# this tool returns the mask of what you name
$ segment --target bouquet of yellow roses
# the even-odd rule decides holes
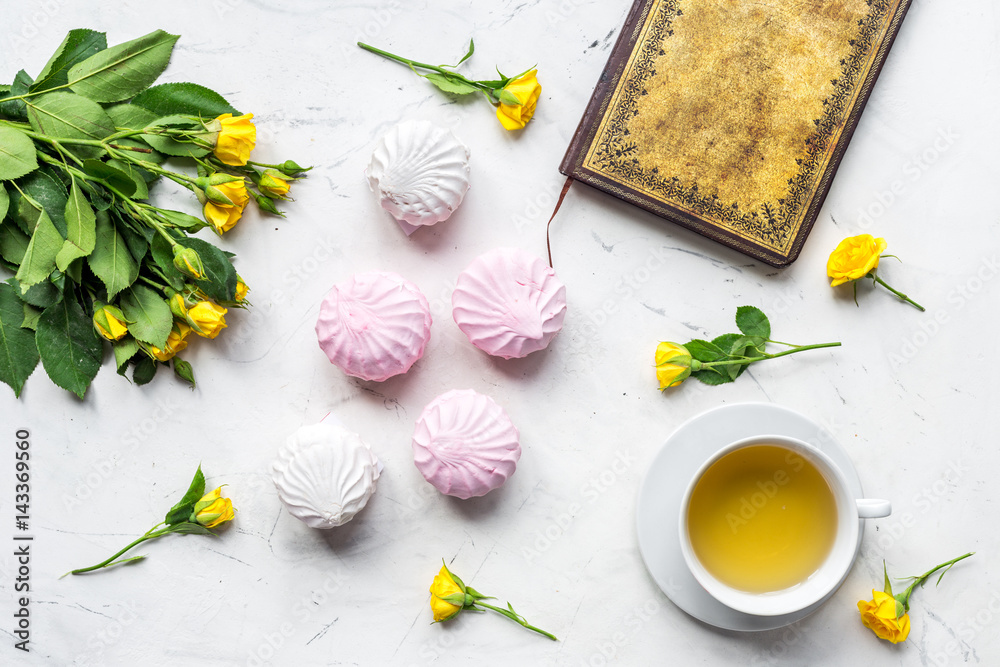
[[[52,382],[82,397],[99,369],[105,344],[111,345],[119,374],[131,367],[135,384],[149,383],[160,365],[172,362],[174,372],[194,385],[192,366],[175,355],[187,346],[191,334],[214,339],[224,327],[227,308],[245,306],[248,289],[231,264],[232,254],[191,235],[207,226],[220,235],[236,225],[251,197],[263,211],[281,215],[274,202],[287,199],[291,181],[306,169],[291,161],[267,165],[248,160],[257,138],[251,114],[241,114],[216,92],[191,82],[152,85],[168,64],[177,36],[160,31],[108,48],[104,33],[72,29],[36,78],[20,70],[10,85],[0,86],[0,265],[13,276],[0,286],[0,379],[19,393],[40,360]],[[203,218],[149,204],[150,188],[164,177],[191,191],[200,201]],[[167,158],[183,158],[195,167],[196,174],[177,172],[165,164]]]

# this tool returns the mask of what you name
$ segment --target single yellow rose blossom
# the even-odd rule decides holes
[[[204,300],[197,303],[186,311],[189,318],[196,324],[195,333],[205,338],[213,339],[217,337],[221,330],[227,327],[225,320],[226,308],[211,301]]]
[[[909,600],[916,587],[922,587],[929,577],[940,570],[945,569],[939,576],[937,582],[939,584],[945,573],[956,563],[974,554],[968,553],[950,561],[941,564],[921,575],[909,578],[913,581],[904,592],[894,596],[888,574],[884,565],[884,591],[872,590],[872,600],[860,600],[857,604],[863,625],[873,631],[877,637],[895,644],[906,640],[910,631]]]
[[[290,189],[289,178],[279,171],[275,169],[265,169],[259,180],[258,187],[262,193],[271,197],[280,198],[285,198]]]
[[[482,601],[493,597],[483,595],[470,586],[466,586],[460,578],[451,572],[442,559],[442,567],[434,579],[430,588],[431,597],[430,603],[435,623],[444,621],[454,617],[467,608],[479,611],[487,609],[497,612],[516,622],[526,628],[554,640],[558,640],[555,636],[530,624],[521,616],[515,612],[509,602],[506,609],[494,606]]]
[[[95,328],[102,337],[110,341],[119,341],[128,333],[125,317],[121,310],[117,307],[106,304],[95,310],[93,317],[93,323]]]
[[[656,349],[655,358],[657,379],[661,390],[679,385],[692,374],[692,356],[684,346],[671,342],[661,342]]]
[[[206,201],[204,205],[204,214],[206,221],[210,223],[217,233],[221,234],[232,229],[239,220],[249,200],[244,181],[238,180],[212,186],[224,194],[226,198],[234,203],[229,204],[211,200]]]
[[[459,613],[463,608],[465,592],[455,581],[448,569],[444,564],[439,572],[435,577],[430,588],[431,597],[430,604],[432,609],[434,621],[439,622],[449,619]],[[456,604],[445,599],[458,595],[462,595],[462,603]]]
[[[235,292],[235,301],[238,303],[242,303],[246,299],[249,289],[248,285],[244,282],[242,278],[238,276],[236,289]]]
[[[253,114],[247,114],[235,117],[230,112],[220,116],[216,119],[221,126],[214,151],[215,156],[225,164],[233,166],[246,166],[251,151],[255,148],[256,136],[256,130],[254,125],[251,121]]]
[[[159,361],[164,362],[170,360],[179,352],[186,348],[188,344],[186,338],[192,328],[185,323],[180,321],[175,321],[172,329],[168,336],[166,343],[162,349],[152,345],[148,348],[151,355]]]
[[[851,281],[854,286],[855,300],[857,304],[857,281],[867,277],[872,278],[874,282],[883,286],[902,300],[907,302],[924,312],[924,307],[890,286],[878,275],[877,270],[881,257],[895,257],[881,254],[888,247],[884,238],[876,238],[867,233],[844,239],[830,255],[827,265],[827,274],[832,279],[831,287],[835,287]]]
[[[884,592],[872,590],[873,597],[872,601],[859,601],[857,605],[864,625],[873,631],[880,638],[895,643],[904,642],[910,631],[910,617],[905,613],[897,618],[897,601],[890,595]]]
[[[512,94],[517,98],[518,104],[510,104],[502,101],[497,107],[497,117],[505,129],[509,131],[523,128],[533,117],[537,103],[541,93],[541,87],[537,79],[537,69],[533,69],[510,82],[502,89]]]
[[[234,519],[235,513],[230,499],[221,497],[222,486],[205,495],[195,504],[189,520],[192,523],[198,523],[210,529]]]

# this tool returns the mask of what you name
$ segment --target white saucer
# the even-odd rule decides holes
[[[810,443],[826,453],[841,470],[856,498],[864,498],[858,475],[847,453],[824,427],[789,409],[767,403],[745,403],[720,406],[696,416],[678,427],[655,457],[640,487],[637,509],[637,527],[640,552],[650,574],[671,601],[688,614],[708,624],[725,629],[745,632],[770,630],[788,625],[808,616],[828,600],[846,579],[847,573],[826,598],[798,612],[777,616],[756,616],[731,609],[709,595],[694,578],[687,567],[681,553],[677,526],[681,497],[691,478],[708,457],[727,444],[756,435],[773,434],[790,436]],[[864,528],[861,520],[855,558],[860,550]]]

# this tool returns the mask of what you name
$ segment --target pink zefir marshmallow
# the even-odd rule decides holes
[[[381,272],[355,274],[351,279],[332,288],[322,303],[316,328],[319,344],[330,360],[347,374],[369,381],[382,381],[407,371],[422,356],[430,335],[431,319],[428,301],[417,286],[394,273]]]
[[[500,248],[488,252],[475,259],[459,277],[452,298],[454,320],[475,346],[489,354],[507,359],[520,358],[546,347],[562,327],[567,307],[565,286],[558,280],[553,269],[538,257],[517,248]]]
[[[501,406],[488,397],[471,390],[453,390],[437,397],[426,406],[416,423],[412,444],[416,467],[426,479],[442,493],[464,499],[483,495],[503,485],[514,472],[521,453],[518,431]]]

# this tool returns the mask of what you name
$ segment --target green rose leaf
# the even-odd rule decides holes
[[[167,66],[175,43],[179,37],[157,30],[147,35],[103,50],[75,65],[68,72],[69,87],[75,92],[94,101],[104,103],[121,101],[135,96],[151,85]]]
[[[148,185],[144,175],[150,173],[132,164],[119,160],[115,159],[107,161],[106,165],[115,169],[129,177],[134,187],[133,193],[129,195],[133,200],[148,199],[149,196]]]
[[[55,138],[67,140],[64,147],[81,158],[97,157],[105,151],[99,146],[75,144],[71,140],[100,141],[115,133],[115,124],[101,106],[92,100],[66,92],[53,92],[26,99],[29,123],[36,132]]]
[[[138,340],[162,349],[165,345],[173,324],[173,317],[167,304],[163,297],[151,289],[141,285],[135,285],[122,293],[119,303],[119,307],[129,321],[128,328],[130,333]]]
[[[68,83],[68,73],[71,67],[102,50],[107,49],[106,34],[87,29],[74,29],[69,32],[56,51],[42,70],[34,84],[30,86],[30,92],[40,92],[64,85]]]
[[[46,308],[39,319],[35,337],[42,363],[50,379],[57,385],[74,393],[81,399],[100,368],[102,352],[101,341],[93,327],[91,319],[73,298],[64,298],[58,303]]]
[[[58,302],[63,296],[62,291],[52,282],[52,277],[57,275],[57,271],[53,273],[49,280],[45,280],[29,287],[22,294],[22,289],[21,285],[16,278],[11,278],[6,282],[15,288],[15,292],[22,301],[33,306],[44,309]]]
[[[719,336],[712,340],[712,343],[722,350],[728,355],[732,353],[732,347],[735,342],[744,337],[739,334],[734,333],[730,333]]]
[[[468,50],[466,54],[462,58],[455,66],[456,67],[460,65],[471,57],[474,53],[475,49],[474,40],[470,37],[470,42]]]
[[[718,371],[714,369],[704,369],[693,373],[690,375],[705,384],[714,386],[732,382],[732,378],[727,373]]]
[[[228,257],[223,251],[211,244],[196,238],[182,238],[178,242],[197,251],[201,259],[206,272],[206,279],[195,283],[210,297],[218,301],[234,301],[237,282],[237,274]]]
[[[188,489],[180,501],[171,508],[166,515],[164,522],[168,525],[172,525],[187,521],[195,504],[205,495],[205,478],[199,466]]]
[[[150,246],[151,257],[156,265],[160,270],[172,288],[178,291],[182,290],[186,280],[185,276],[178,271],[173,263],[173,256],[172,247],[159,233],[153,240]]]
[[[202,157],[206,155],[211,151],[207,148],[201,147],[193,143],[181,141],[167,135],[151,133],[145,133],[140,136],[148,145],[157,151],[166,155],[178,157]]]
[[[37,222],[40,212],[44,209],[52,222],[61,235],[65,236],[67,232],[67,225],[65,217],[65,210],[68,199],[68,186],[60,179],[58,174],[47,167],[43,167],[20,181],[20,185],[26,196],[19,199],[18,204],[18,215],[22,220],[25,226],[25,231],[33,230]]]
[[[175,525],[172,531],[177,533],[184,534],[210,535],[214,536],[215,534],[205,527],[197,523],[183,522]]]
[[[0,181],[9,180],[19,178],[37,169],[38,165],[36,157],[36,150],[30,137],[19,130],[10,126],[0,125]]]
[[[769,321],[767,317],[760,309],[750,306],[742,306],[738,308],[736,316],[736,323],[741,332],[748,336],[754,336],[766,339],[770,339],[771,329]]]
[[[198,231],[206,226],[205,220],[182,212],[160,209],[157,213],[166,223],[174,227],[185,229],[192,231]]]
[[[37,365],[39,358],[34,332],[21,326],[24,320],[24,310],[22,302],[17,296],[12,286],[4,283],[0,285],[0,379],[14,390],[15,396],[19,397],[24,384]]]
[[[154,359],[144,356],[134,366],[132,379],[135,384],[141,386],[150,382],[154,377],[159,367]]]
[[[37,328],[37,323],[43,311],[29,304],[25,303],[22,304],[23,308],[24,317],[21,324],[21,328],[29,329],[33,331]]]
[[[113,350],[116,364],[116,369],[121,373],[128,362],[140,349],[139,343],[132,336],[126,336],[120,340],[112,343]]]
[[[5,102],[0,99],[0,115],[6,116],[9,120],[27,121],[27,109],[24,100],[19,99]],[[28,93],[33,80],[24,70],[20,70],[16,75],[9,91],[9,96],[14,97],[24,96]]]
[[[433,72],[422,76],[441,90],[449,93],[461,95],[476,93],[479,89],[470,83],[456,76],[453,77],[439,73]]]
[[[56,257],[56,265],[59,270],[65,272],[72,261],[78,258],[87,256],[94,250],[96,241],[96,218],[93,210],[80,188],[74,182],[71,187],[65,210],[65,216],[67,224],[67,237]]]
[[[56,258],[63,245],[64,240],[49,218],[48,214],[43,209],[22,259],[21,264],[15,276],[20,284],[22,293],[26,292],[29,287],[46,279],[56,266]]]
[[[133,283],[138,275],[139,267],[129,252],[124,241],[105,212],[101,211],[96,214],[96,242],[94,250],[87,258],[88,264],[93,272],[106,286],[109,299]]]
[[[9,209],[10,203],[10,198],[4,185],[0,182],[0,223],[1,225]]]
[[[181,114],[197,116],[207,120],[229,113],[237,116],[241,114],[220,95],[211,89],[194,83],[182,82],[180,83],[168,83],[154,86],[138,94],[131,100],[131,104],[147,110],[158,116]]]
[[[147,109],[128,103],[121,103],[106,107],[105,110],[115,123],[117,127],[121,128],[137,130],[145,128],[158,119],[159,115],[149,111]]]
[[[20,265],[30,242],[30,238],[22,232],[15,226],[11,224],[0,225],[0,254],[4,259],[12,264]]]
[[[699,339],[695,339],[684,345],[694,359],[703,362],[709,362],[721,360],[727,356],[727,352],[720,348],[713,343]]]
[[[126,197],[133,197],[136,190],[136,185],[130,174],[108,163],[99,160],[89,159],[83,161],[81,169],[89,176],[106,184]]]

